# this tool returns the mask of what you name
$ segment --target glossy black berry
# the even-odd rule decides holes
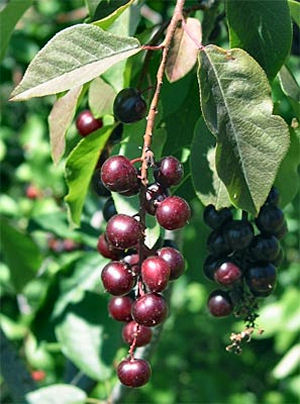
[[[187,202],[183,199],[177,196],[169,196],[162,202],[158,206],[156,210],[156,218],[159,224],[164,228],[169,230],[173,230],[178,229],[182,227],[189,221],[191,214],[190,208]]]
[[[118,377],[121,383],[129,387],[135,388],[140,387],[146,384],[149,380],[151,376],[151,370],[150,366],[148,362],[142,359],[138,359],[132,358],[134,359],[127,359],[122,361],[118,366],[117,371]]]
[[[185,265],[183,257],[181,253],[177,250],[173,248],[169,247],[163,247],[157,251],[157,255],[167,263],[170,269],[170,275],[169,280],[174,280],[178,278],[183,274]]]
[[[225,261],[227,262],[224,262],[216,269],[214,274],[214,278],[216,281],[218,283],[225,286],[230,286],[232,285],[241,278],[242,274],[242,272],[240,268],[234,263],[229,261]]]
[[[104,232],[103,234],[101,234],[98,240],[97,247],[98,252],[103,256],[112,260],[118,260],[122,254],[122,250],[118,249],[114,247],[109,243],[105,234]]]
[[[280,198],[280,195],[278,189],[274,187],[272,187],[270,192],[265,203],[266,204],[268,204],[278,206]]]
[[[103,207],[102,213],[105,220],[106,221],[108,222],[110,218],[117,214],[117,210],[116,210],[114,202],[112,198],[108,198],[105,203]]]
[[[108,305],[108,309],[110,316],[114,319],[118,321],[124,322],[128,322],[132,320],[131,313],[132,306],[133,300],[128,296],[116,296],[111,298]]]
[[[127,265],[118,261],[112,261],[103,268],[101,275],[102,282],[105,289],[111,294],[117,296],[121,296],[129,293],[134,285],[134,277],[128,269]]]
[[[110,197],[111,193],[110,192],[104,185],[101,180],[100,175],[100,169],[96,169],[93,175],[92,179],[92,183],[93,189],[98,196],[103,197]]]
[[[252,293],[256,296],[263,296],[261,297],[267,296],[272,293],[276,282],[276,269],[274,265],[269,263],[267,264],[257,265],[252,267],[247,270],[246,275],[246,281],[248,286]]]
[[[103,123],[101,119],[95,119],[91,112],[92,111],[86,110],[81,112],[78,116],[76,120],[76,126],[78,131],[80,135],[84,137],[88,135],[94,131],[101,128],[103,125]]]
[[[223,235],[229,247],[232,251],[241,250],[249,246],[253,239],[254,235],[254,231],[251,223],[246,220],[233,220],[224,225],[223,231]]]
[[[160,201],[161,202],[167,198],[168,194],[167,190],[161,185],[158,183],[153,183],[148,186],[146,190],[145,199],[145,208],[148,214],[155,215],[156,209]]]
[[[124,326],[122,332],[123,341],[129,345],[133,343],[135,337],[136,339],[136,346],[138,347],[147,345],[151,340],[152,336],[152,333],[151,328],[140,325],[134,321],[130,321],[129,323]]]
[[[280,247],[279,251],[275,259],[270,262],[276,267],[278,267],[282,264],[284,257],[284,253],[282,248]]]
[[[232,313],[233,309],[233,305],[229,295],[227,292],[220,290],[214,290],[209,296],[207,305],[210,312],[213,316],[218,317],[223,317],[227,316]]]
[[[148,293],[138,298],[134,303],[132,309],[132,316],[135,321],[140,324],[148,327],[152,327],[163,322],[166,318],[168,314],[168,310],[166,302],[164,298],[160,294],[154,293]]]
[[[207,240],[207,248],[210,253],[216,257],[221,257],[226,255],[231,252],[231,249],[228,244],[224,237],[222,232],[219,230],[216,230],[212,231]]]
[[[125,249],[130,248],[135,246],[141,236],[141,228],[139,222],[133,218],[127,215],[121,214],[117,214],[110,219],[107,224],[106,231],[108,241],[116,248]]]
[[[170,186],[179,184],[183,176],[184,172],[183,167],[179,160],[172,156],[168,156],[163,158],[157,165],[156,169],[154,171],[154,176],[156,181],[165,187],[170,187]]]
[[[256,224],[262,233],[273,234],[280,230],[284,223],[284,216],[282,210],[276,206],[272,205],[267,205],[262,207],[258,216],[256,220]]]
[[[130,123],[138,121],[145,117],[147,110],[147,106],[145,101],[138,90],[134,88],[127,88],[120,91],[117,95],[114,101],[113,110],[115,118],[120,121],[124,123]]]
[[[229,208],[225,208],[218,210],[217,211],[213,205],[209,205],[205,207],[203,214],[203,218],[206,225],[214,229],[216,229],[220,227],[225,223],[231,220],[232,218],[232,213],[230,209]]]
[[[221,259],[217,258],[213,255],[208,255],[203,265],[203,271],[205,276],[210,280],[214,281],[214,274],[216,270],[221,264],[223,262]]]
[[[278,254],[280,249],[280,245],[277,238],[271,235],[258,235],[254,237],[254,238],[250,246],[250,252],[254,260],[258,261],[262,261],[266,262],[274,260]]]
[[[284,221],[284,222],[280,228],[272,234],[274,234],[274,236],[280,240],[287,234],[288,230],[286,221]]]
[[[104,185],[111,191],[123,193],[131,191],[137,187],[138,181],[137,175],[137,171],[128,158],[119,155],[117,156],[113,156],[105,161],[101,168],[101,179]]]

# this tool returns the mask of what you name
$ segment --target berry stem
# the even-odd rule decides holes
[[[134,334],[134,338],[129,350],[128,355],[129,353],[130,359],[134,359],[134,353],[136,345],[137,337],[139,333],[141,328],[140,325],[139,323],[136,327]]]
[[[182,27],[184,31],[195,44],[200,51],[204,50],[205,47],[199,42],[197,38],[195,38],[191,32],[189,30],[186,23],[184,18],[182,18]]]

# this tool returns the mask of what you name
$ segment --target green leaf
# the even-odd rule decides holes
[[[135,0],[120,0],[114,1],[113,5],[106,5],[106,6],[102,3],[107,3],[107,0],[105,0],[100,3],[97,10],[96,10],[94,19],[98,18],[98,20],[92,23],[95,25],[105,30],[107,30],[120,16],[134,1]],[[101,16],[104,9],[105,13],[109,12],[109,15],[107,15],[101,18]]]
[[[288,127],[281,117],[272,115],[272,109],[271,90],[267,79],[259,64],[243,50],[237,49],[226,51],[213,45],[208,45],[200,55],[199,60],[200,65],[198,75],[199,80],[201,105],[204,118],[209,129],[217,137],[216,164],[218,175],[225,185],[234,205],[255,215],[265,201],[275,178],[280,165],[289,147],[289,138]]]
[[[65,198],[68,207],[70,220],[73,224],[79,226],[81,214],[85,199],[93,172],[102,151],[111,133],[112,127],[105,127],[92,133],[80,141],[70,154],[66,162],[65,174],[68,187],[68,193]]]
[[[0,244],[5,263],[9,266],[11,280],[17,292],[21,292],[25,285],[36,276],[38,270],[42,262],[42,258],[39,250],[37,246],[28,235],[22,233],[9,224],[9,222],[3,218],[0,218],[0,233],[1,231]]]
[[[0,36],[1,40],[0,51],[0,62],[5,55],[5,54],[9,41],[14,29],[16,24],[25,12],[32,4],[32,0],[11,0],[0,10]]]
[[[31,392],[26,395],[26,399],[29,404],[63,404],[84,404],[87,398],[86,393],[82,390],[75,386],[64,384],[55,384],[50,386],[41,388],[35,391]]]
[[[230,44],[231,48],[238,47],[245,50],[258,61],[265,71],[269,79],[273,79],[285,61],[289,53],[292,39],[292,34],[290,14],[287,0],[271,0],[267,1],[263,0],[227,0],[226,5],[226,14],[229,27]]]
[[[88,9],[89,14],[90,18],[94,18],[93,17],[98,6],[101,0],[85,0],[86,6]]]
[[[174,82],[179,80],[183,77],[193,68],[196,63],[199,50],[195,43],[182,27],[178,27],[175,32],[173,43],[168,56],[166,67],[166,73],[167,77],[170,82]],[[202,32],[201,25],[199,20],[195,18],[186,18],[186,27],[189,33],[201,44],[202,38]]]
[[[35,57],[30,64],[21,82],[15,89],[11,95],[11,101],[20,101],[35,97],[58,93],[71,89],[87,82],[98,76],[115,64],[139,52],[141,48],[139,42],[134,38],[120,37],[104,31],[96,26],[85,24],[78,24],[63,30],[54,36],[46,45]]]
[[[81,370],[90,377],[96,380],[104,380],[110,377],[113,370],[112,363],[120,342],[119,334],[120,330],[119,325],[108,317],[107,312],[107,299],[103,296],[88,292],[83,301],[76,305],[71,306],[59,325],[57,325],[55,330],[57,338],[61,345],[62,352],[68,358]]]
[[[78,102],[78,100],[82,90],[82,86],[78,86],[68,91],[64,96],[60,98],[55,102],[48,118],[50,139],[51,149],[51,153],[53,161],[57,164],[62,156],[65,150],[65,136],[74,116]]]
[[[294,109],[298,119],[300,119],[300,88],[295,78],[292,73],[288,68],[288,67],[284,65],[281,69],[279,73],[279,81],[281,88],[285,95],[289,98]]]
[[[215,162],[215,147],[216,143],[215,139],[209,131],[202,117],[200,118],[195,127],[193,140],[191,146],[191,152],[190,161],[193,184],[197,196],[205,206],[211,204],[215,205],[217,209],[230,206],[231,204],[226,187],[220,179],[216,171]]]
[[[300,344],[296,344],[287,352],[273,370],[272,375],[277,379],[283,379],[287,377],[289,375],[297,370],[299,366],[300,358]]]
[[[89,88],[88,103],[94,117],[97,118],[101,117],[106,114],[113,114],[113,104],[116,94],[113,88],[103,80],[100,78],[95,78],[91,83]]]
[[[297,193],[299,188],[299,181],[298,168],[300,164],[300,129],[298,128],[296,129],[290,128],[290,146],[286,155],[281,164],[275,180],[275,186],[279,189],[280,193],[280,205],[283,207],[293,200]]]
[[[300,26],[300,3],[297,1],[292,0],[288,0],[288,3],[290,10],[291,15],[295,22],[298,26],[299,28]]]

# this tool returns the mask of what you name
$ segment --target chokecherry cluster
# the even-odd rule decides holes
[[[144,243],[144,230],[139,215],[131,216],[116,213],[113,201],[110,197],[103,208],[103,217],[107,221],[106,230],[99,238],[97,248],[100,254],[112,260],[102,269],[101,279],[105,290],[113,296],[109,302],[108,309],[110,316],[114,319],[125,323],[122,332],[124,342],[130,346],[128,357],[118,365],[117,373],[122,384],[131,387],[138,387],[146,384],[151,375],[150,364],[145,360],[134,357],[135,348],[147,345],[152,339],[152,328],[162,323],[168,315],[168,309],[166,301],[162,293],[166,288],[169,282],[181,276],[184,271],[184,259],[178,249],[166,242],[161,248],[148,249]],[[143,195],[142,208],[147,213],[155,216],[160,225],[166,229],[173,230],[183,227],[190,218],[190,208],[186,201],[176,196],[169,196],[168,187],[178,184],[183,176],[183,169],[181,163],[174,157],[165,157],[153,166],[153,174],[156,181],[148,186],[143,190],[138,171],[132,162],[124,156],[118,155],[107,159],[101,167],[101,180],[104,186],[110,191],[117,192],[124,196],[129,197],[139,192]]]
[[[233,219],[232,209],[224,208],[217,211],[213,205],[208,205],[204,211],[204,221],[212,230],[207,241],[207,248],[210,253],[204,264],[204,273],[207,278],[215,282],[223,288],[212,291],[208,299],[208,308],[211,314],[216,317],[223,317],[230,314],[235,310],[236,315],[245,314],[245,320],[252,324],[255,317],[251,311],[256,305],[256,298],[269,296],[275,287],[276,279],[276,268],[280,265],[283,255],[279,240],[285,235],[287,228],[282,210],[278,207],[279,201],[279,191],[273,187],[270,192],[255,221],[257,231],[249,220],[243,211],[243,218],[239,220]],[[252,307],[247,307],[248,303],[252,301]]]

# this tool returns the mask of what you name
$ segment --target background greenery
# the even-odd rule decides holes
[[[103,293],[98,270],[106,262],[95,251],[96,240],[103,226],[101,210],[105,201],[90,190],[84,208],[81,229],[70,230],[63,198],[67,192],[63,174],[64,160],[55,167],[51,159],[47,121],[55,96],[30,100],[25,103],[8,103],[7,99],[35,54],[57,32],[68,26],[82,21],[86,15],[83,0],[41,1],[35,3],[19,22],[11,38],[5,57],[0,65],[1,87],[1,127],[0,132],[1,192],[0,201],[3,262],[0,269],[1,303],[0,325],[36,379],[36,370],[41,370],[38,388],[61,383],[74,385],[86,391],[90,397],[105,400],[116,380],[110,366],[126,353],[120,337],[121,326],[107,317],[107,295]],[[300,328],[299,297],[299,195],[284,209],[290,231],[283,241],[285,259],[280,269],[275,293],[262,302],[258,324],[266,331],[260,336],[255,335],[239,357],[225,351],[230,332],[242,330],[242,324],[233,319],[214,319],[209,316],[206,309],[206,298],[212,286],[202,275],[202,264],[206,256],[205,241],[209,231],[202,222],[202,205],[195,196],[190,181],[186,181],[177,191],[192,203],[193,219],[183,232],[182,243],[188,271],[174,285],[171,303],[171,313],[152,359],[153,377],[147,386],[131,393],[125,400],[132,403],[264,403],[268,404],[295,403],[299,400],[300,378],[297,366],[300,358],[299,332]],[[189,75],[173,86],[166,84],[162,97],[162,108],[167,116],[166,127],[168,133],[173,133],[164,146],[164,154],[174,153],[181,157],[181,150],[190,143],[197,118],[198,104],[197,85]],[[272,95],[277,110],[289,124],[294,116],[293,103],[283,92],[276,77],[272,86]],[[211,34],[210,42],[228,47],[225,19],[220,17]],[[172,2],[147,1],[148,5],[166,19],[172,12]],[[68,133],[67,152],[80,140],[73,123]],[[12,401],[5,383],[2,379],[1,399],[4,404]],[[299,79],[296,55],[291,55],[287,64]],[[137,32],[145,34],[152,24],[142,17]],[[299,51],[299,31],[294,24],[293,53]],[[28,186],[34,186],[37,194],[35,198],[28,198]],[[87,106],[86,95],[79,106],[81,110]],[[42,402],[39,397],[31,396],[30,402]],[[182,122],[177,117],[186,116],[187,109],[190,117]],[[156,60],[154,56],[151,67],[154,72]],[[76,397],[74,389],[69,396]]]

